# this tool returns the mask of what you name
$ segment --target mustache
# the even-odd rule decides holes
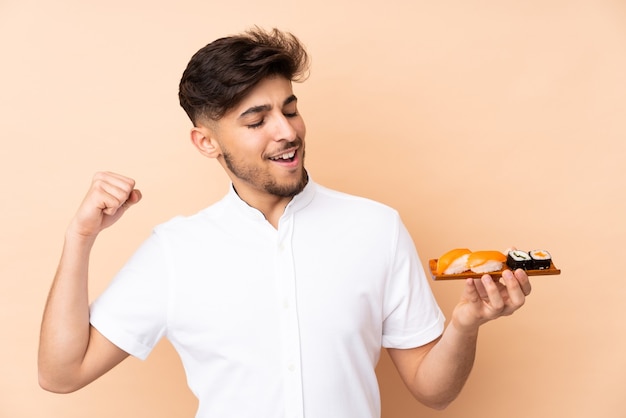
[[[298,137],[295,137],[297,138],[293,141],[286,144],[281,148],[277,150],[274,151],[274,154],[278,153],[279,154],[296,147],[298,148],[298,152],[300,152],[304,153],[304,142],[302,138]]]

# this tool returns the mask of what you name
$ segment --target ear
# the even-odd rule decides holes
[[[209,158],[218,158],[221,154],[221,149],[217,140],[213,132],[210,128],[200,125],[198,125],[191,130],[191,140],[194,145],[200,152],[200,153]]]

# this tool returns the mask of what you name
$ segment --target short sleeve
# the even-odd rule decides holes
[[[410,235],[400,220],[398,226],[397,243],[393,257],[392,269],[385,292],[383,334],[382,346],[389,348],[412,348],[420,346],[432,341],[441,335],[443,331],[445,319],[433,295],[421,263]]]
[[[108,287],[90,306],[90,322],[96,329],[114,344],[131,355],[142,360],[146,358],[159,340],[163,337],[166,327],[168,292],[168,271],[167,260],[157,234],[153,233],[138,249],[114,278]]]

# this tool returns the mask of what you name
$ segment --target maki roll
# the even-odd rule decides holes
[[[514,270],[519,268],[527,270],[533,268],[532,260],[529,254],[526,252],[518,250],[513,250],[508,252],[507,257],[507,266]]]
[[[549,252],[544,250],[533,250],[529,252],[529,254],[532,261],[532,268],[538,270],[549,269],[551,265],[551,256]]]

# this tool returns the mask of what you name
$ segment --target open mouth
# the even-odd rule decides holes
[[[274,161],[283,162],[289,162],[293,161],[295,156],[296,152],[295,150],[288,152],[272,157],[270,157],[270,160]]]

